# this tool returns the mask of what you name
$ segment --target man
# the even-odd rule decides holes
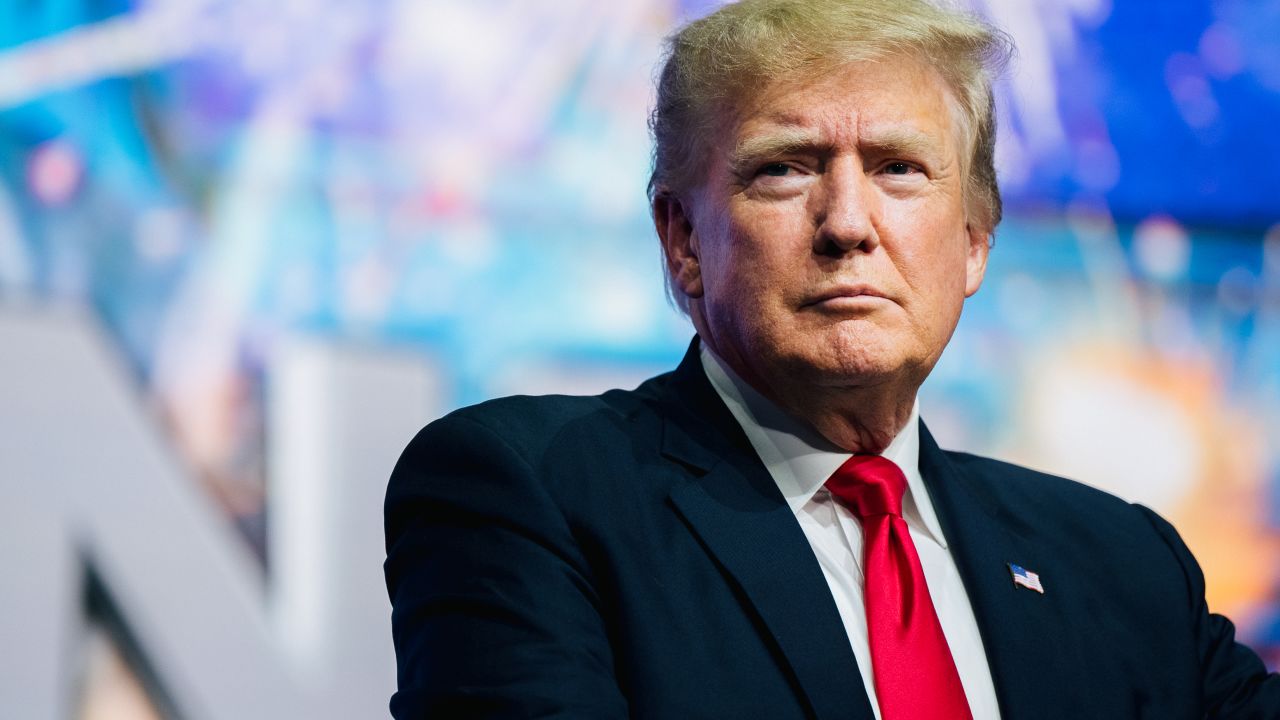
[[[673,293],[699,335],[679,368],[631,390],[590,397],[507,398],[459,411],[426,427],[407,449],[392,477],[386,504],[387,563],[400,686],[390,705],[396,718],[441,717],[982,719],[1280,717],[1280,680],[1234,639],[1231,623],[1206,611],[1201,572],[1172,528],[1149,511],[1071,482],[987,459],[940,451],[917,416],[916,393],[950,339],[965,299],[980,288],[1000,204],[991,160],[995,132],[989,80],[1009,51],[1001,35],[979,22],[917,0],[743,0],[683,29],[672,38],[652,121],[656,146],[651,198]]]

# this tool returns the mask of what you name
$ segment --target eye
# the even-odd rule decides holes
[[[786,163],[771,163],[761,167],[758,171],[758,174],[773,177],[782,177],[787,175],[791,169]]]
[[[912,172],[916,169],[906,162],[896,161],[887,164],[884,168],[884,172],[891,175],[905,175]]]

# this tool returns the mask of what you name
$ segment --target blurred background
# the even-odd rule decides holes
[[[0,0],[0,564],[0,718],[179,718],[382,717],[395,679],[381,564],[381,494],[398,452],[420,425],[458,406],[510,393],[589,392],[634,384],[677,363],[693,331],[663,296],[659,251],[644,203],[650,150],[645,125],[661,38],[679,23],[717,7],[715,0],[280,0]],[[1273,667],[1280,662],[1280,153],[1280,0],[968,0],[1016,39],[1020,56],[998,91],[1001,117],[998,163],[1007,206],[986,281],[922,394],[923,414],[942,444],[1065,474],[1153,507],[1174,522],[1205,568],[1211,608],[1228,614]]]

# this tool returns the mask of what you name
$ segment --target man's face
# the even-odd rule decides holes
[[[758,389],[777,396],[801,387],[852,387],[886,382],[919,384],[935,364],[957,323],[963,300],[978,289],[984,273],[988,247],[985,231],[966,227],[960,142],[946,85],[934,69],[911,58],[891,57],[879,62],[857,62],[806,83],[778,82],[747,102],[721,127],[702,186],[674,210],[655,208],[675,282],[691,298],[690,313],[705,342]]]

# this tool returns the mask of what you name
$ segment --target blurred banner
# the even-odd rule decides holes
[[[7,387],[34,405],[7,404],[0,467],[4,560],[32,607],[54,607],[24,634],[77,648],[25,662],[32,702],[63,703],[29,717],[282,717],[239,714],[196,670],[242,652],[248,659],[226,682],[252,666],[279,680],[278,706],[378,717],[392,683],[377,503],[396,454],[418,425],[454,407],[515,392],[590,392],[635,382],[675,365],[693,330],[665,299],[658,250],[644,201],[650,151],[645,125],[661,38],[681,21],[717,7],[715,0],[362,0],[57,1],[0,3],[0,330]],[[1278,664],[1280,657],[1280,294],[1280,0],[1175,0],[1154,4],[1100,0],[969,0],[1016,39],[1020,55],[1000,89],[999,167],[1007,205],[984,288],[970,302],[952,344],[922,393],[923,413],[942,443],[1070,476],[1154,507],[1176,524],[1205,567],[1212,607],[1235,618],[1245,639]],[[131,478],[88,477],[89,460],[40,471],[33,458],[62,462],[57,452],[95,458]],[[216,622],[252,624],[240,643],[206,655],[190,648],[230,631]],[[151,465],[130,471],[102,449],[134,442]],[[339,708],[319,688],[346,676],[360,699]],[[183,637],[174,604],[210,619],[206,633]],[[168,543],[167,565],[111,543]],[[313,590],[373,584],[318,604]],[[57,448],[15,442],[65,432]],[[96,486],[99,504],[65,501]],[[134,530],[101,530],[134,512]],[[128,500],[177,493],[151,508]],[[26,605],[2,596],[0,614]],[[147,568],[168,582],[150,591]],[[79,364],[47,359],[72,352]]]

